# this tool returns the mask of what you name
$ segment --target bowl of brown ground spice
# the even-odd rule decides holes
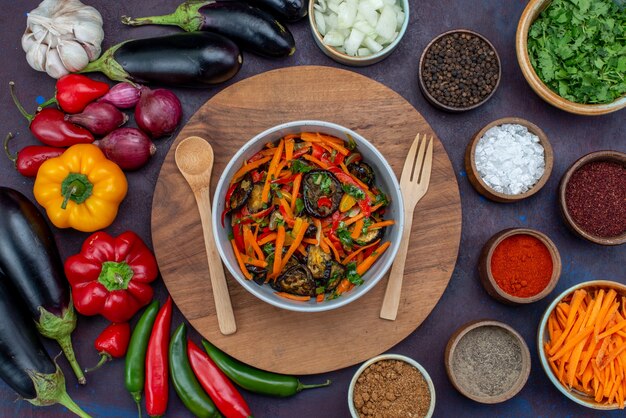
[[[364,363],[357,371],[351,381],[348,394],[348,405],[352,418],[397,417],[426,418],[432,417],[435,407],[435,389],[432,381],[426,370],[414,360],[405,356],[394,354],[385,354],[373,358]]]
[[[603,245],[618,245],[626,243],[626,153],[615,151],[597,151],[583,156],[570,167],[561,179],[559,194],[561,213],[566,223],[576,234],[589,241]]]

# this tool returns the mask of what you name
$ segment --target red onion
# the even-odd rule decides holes
[[[141,97],[135,109],[135,119],[138,126],[154,139],[166,135],[171,134],[176,128],[180,122],[182,115],[182,107],[180,101],[174,93],[166,89],[158,89],[152,90],[146,87],[141,87]]]
[[[126,109],[133,108],[139,100],[141,94],[140,89],[127,82],[123,82],[115,85],[102,97],[97,101],[108,103],[113,105],[119,109]]]
[[[145,165],[151,157],[156,151],[156,147],[146,134],[137,128],[121,128],[115,130],[102,139],[94,142],[104,153],[106,157],[117,164],[124,170],[135,170]]]
[[[95,135],[106,135],[127,122],[128,116],[109,103],[96,102],[88,104],[82,113],[64,116],[66,120],[86,128]]]

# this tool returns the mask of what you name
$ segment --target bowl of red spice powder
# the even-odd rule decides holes
[[[522,228],[511,228],[499,232],[487,241],[483,248],[478,267],[481,281],[487,293],[501,302],[514,305],[527,304],[540,300],[549,294],[555,287],[559,279],[561,271],[561,260],[557,247],[546,235],[534,229]]]
[[[576,234],[592,242],[603,245],[618,245],[626,243],[626,154],[618,151],[598,151],[586,155],[575,162],[567,171],[562,178],[560,185],[559,196],[561,212],[566,223]]]

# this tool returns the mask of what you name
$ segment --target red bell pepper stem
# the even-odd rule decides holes
[[[252,416],[248,405],[233,384],[206,353],[190,340],[188,340],[187,349],[187,353],[191,367],[201,386],[215,403],[220,412],[227,418],[247,418]]]
[[[97,365],[84,371],[90,372],[99,368],[104,364],[114,358],[120,358],[125,356],[129,344],[131,332],[129,324],[125,322],[126,323],[117,323],[111,324],[103,330],[99,336],[95,340],[94,345],[101,357]]]
[[[155,320],[150,338],[146,355],[146,376],[145,383],[146,409],[150,417],[159,417],[163,415],[167,409],[168,397],[168,376],[169,372],[168,363],[168,350],[170,335],[170,331],[172,312],[172,300],[169,296],[167,301],[161,308]]]
[[[14,164],[18,172],[24,176],[29,177],[36,177],[39,167],[47,160],[61,155],[66,149],[61,148],[42,146],[26,146],[15,155],[11,154],[9,148],[9,143],[13,136],[10,132],[5,139],[4,144],[4,149],[7,156]]]

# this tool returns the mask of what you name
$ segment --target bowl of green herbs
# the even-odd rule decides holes
[[[516,37],[516,49],[518,62],[524,76],[533,90],[545,101],[567,112],[584,115],[600,115],[626,108],[626,5],[624,0],[531,0],[523,12],[518,25]]]

